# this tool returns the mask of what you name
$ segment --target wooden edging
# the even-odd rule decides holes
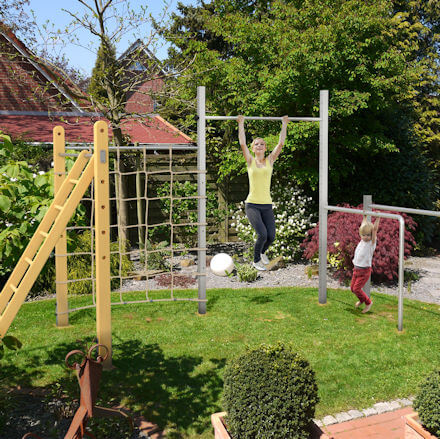
[[[214,434],[215,439],[232,439],[226,428],[222,419],[226,416],[226,412],[218,412],[220,413],[215,413],[211,415],[211,422],[214,429]],[[315,424],[315,429],[314,433],[313,438],[326,439],[332,439],[327,434],[321,431],[319,427]]]
[[[412,439],[419,437],[425,439],[439,439],[430,433],[426,430],[424,428],[419,421],[417,412],[414,412],[403,416],[405,420],[405,438]]]

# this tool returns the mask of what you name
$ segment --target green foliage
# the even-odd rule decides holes
[[[142,250],[140,254],[140,258],[141,264],[145,265],[145,262],[147,262],[146,267],[147,269],[160,270],[169,270],[169,265],[166,259],[171,257],[171,251],[161,250],[169,247],[169,243],[166,241],[162,241],[156,244],[154,244],[147,240],[147,254]]]
[[[52,173],[36,173],[34,168],[23,161],[10,160],[14,147],[9,136],[0,134],[0,138],[4,141],[0,145],[0,155],[4,164],[0,167],[0,220],[0,258],[2,262],[0,269],[0,276],[6,275],[17,262],[27,244],[47,210],[53,198]]]
[[[244,263],[246,264],[235,263],[235,266],[238,278],[240,282],[251,282],[255,281],[258,277],[258,271],[251,265],[253,264]]]
[[[440,404],[440,370],[436,370],[431,373],[422,384],[413,405],[418,414],[418,415],[423,426],[430,432],[437,437],[440,437],[440,414],[439,410]]]
[[[229,363],[225,369],[223,398],[224,407],[227,412],[227,424],[232,436],[241,439],[260,439],[272,437],[290,439],[307,439],[309,435],[308,428],[314,416],[315,407],[319,400],[315,374],[308,362],[292,350],[289,346],[279,343],[274,346],[262,345],[247,352]]]
[[[17,263],[54,198],[53,179],[53,171],[39,171],[37,165],[31,165],[25,161],[16,161],[19,154],[16,146],[7,135],[0,133],[0,157],[1,161],[0,174],[0,257],[2,263],[0,267],[0,279],[6,279]],[[49,291],[54,288],[54,278],[55,274],[53,258],[49,258],[32,288],[30,295],[39,295],[44,291]],[[70,222],[78,225],[84,225],[86,212],[84,206],[80,204]],[[68,239],[69,244],[74,246],[77,236],[73,233]],[[73,161],[68,159],[66,164],[68,169],[73,165]],[[24,150],[26,148],[22,145],[18,149]]]
[[[19,349],[23,346],[20,340],[13,336],[6,336],[2,338],[0,338],[0,361],[3,357],[5,348],[14,351]]]
[[[6,277],[15,266],[46,212],[53,199],[54,194],[53,185],[53,171],[46,172],[38,171],[36,167],[31,165],[24,161],[13,160],[15,147],[9,136],[0,133],[0,156],[2,164],[0,171],[0,257],[2,263],[0,267],[0,277]],[[79,225],[84,224],[85,208],[79,205],[71,221]],[[40,287],[46,286],[46,280],[52,270],[49,263],[45,267],[39,280]]]
[[[424,71],[424,79],[420,81],[417,87],[417,92],[414,96],[414,109],[417,115],[417,119],[414,125],[414,131],[422,145],[430,164],[438,170],[440,163],[440,118],[438,118],[440,102],[438,90],[439,90],[440,66],[438,62],[440,34],[440,7],[438,2],[422,0],[409,1],[405,0],[394,0],[393,4],[396,18],[399,17],[399,23],[402,33],[402,43],[412,49],[412,58],[420,64]]]
[[[109,95],[114,94],[115,85],[112,81],[116,75],[118,68],[118,63],[116,57],[116,51],[114,45],[113,46],[109,40],[102,40],[98,52],[97,57],[90,81],[88,92],[93,99],[99,102],[103,105],[109,105]]]
[[[330,159],[329,190],[331,204],[343,203],[358,204],[362,193],[376,192],[379,200],[383,188],[385,198],[405,198],[406,206],[417,207],[409,202],[414,199],[420,209],[432,204],[435,182],[421,178],[423,167],[420,151],[428,151],[428,164],[440,159],[438,152],[439,97],[438,86],[438,8],[433,2],[338,0],[295,2],[284,0],[270,0],[266,2],[217,1],[196,7],[181,7],[166,35],[174,46],[169,53],[171,63],[178,63],[183,57],[191,55],[196,57],[190,74],[180,78],[182,85],[180,96],[184,103],[196,98],[195,84],[206,84],[208,113],[234,115],[241,113],[251,115],[318,115],[320,89],[328,89],[330,93],[329,155]],[[289,175],[309,192],[318,190],[318,123],[289,124],[287,141],[276,166],[280,175]],[[232,122],[211,123],[207,139],[208,153],[218,161],[218,178],[246,172],[237,141],[237,125]],[[257,135],[267,138],[279,132],[279,123],[248,121],[245,126],[249,140]],[[173,108],[169,113],[165,102],[161,110],[172,120],[195,129],[194,118]],[[392,176],[399,173],[399,184],[392,185]],[[432,227],[426,222],[427,237],[429,241]],[[401,164],[406,161],[406,165],[401,174]]]
[[[133,270],[133,264],[126,255],[121,255],[120,261],[119,246],[119,241],[110,242],[110,253],[111,251],[110,264],[111,289],[116,289],[120,284],[119,276],[126,276],[129,272]],[[81,254],[70,257],[68,261],[68,279],[85,279],[91,277],[91,258],[90,254]],[[90,231],[86,231],[80,234],[74,248],[69,248],[69,251],[79,253],[91,252],[91,235]],[[92,293],[92,280],[81,281],[69,283],[69,294],[80,295]],[[94,242],[93,249],[95,249]],[[94,271],[96,274],[96,267]]]
[[[182,182],[176,181],[173,184],[172,218],[173,224],[192,223],[197,223],[197,198],[192,198],[186,199],[186,197],[197,197],[197,184],[186,181]],[[219,210],[216,192],[207,190],[206,209],[207,218],[214,218],[216,223],[222,220],[224,214]],[[160,200],[161,211],[165,218],[169,218],[171,208],[170,189],[170,183],[165,181],[157,190],[157,197],[167,197]],[[197,226],[183,226],[174,229],[175,237],[187,245],[194,245],[196,238]],[[159,226],[150,229],[150,239],[154,241],[161,238],[169,239],[169,228],[166,226]]]

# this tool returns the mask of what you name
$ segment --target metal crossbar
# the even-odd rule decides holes
[[[248,116],[244,116],[244,120],[250,120],[273,121],[280,121],[284,118],[280,117],[270,117]],[[205,120],[237,120],[238,116],[225,116],[209,115],[205,115]],[[293,121],[318,122],[322,120],[321,118],[317,117],[289,117],[288,120]]]

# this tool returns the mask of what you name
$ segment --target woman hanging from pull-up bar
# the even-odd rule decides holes
[[[237,118],[239,130],[239,141],[247,166],[249,181],[249,193],[245,203],[245,211],[250,223],[258,235],[254,247],[254,258],[253,265],[257,270],[264,271],[269,260],[265,253],[275,238],[275,220],[272,208],[272,201],[270,193],[270,189],[273,164],[280,154],[286,138],[288,120],[288,116],[282,117],[282,126],[277,145],[271,153],[266,157],[266,142],[261,138],[255,138],[252,142],[251,149],[255,157],[252,156],[246,144],[244,125],[245,116],[239,115]]]

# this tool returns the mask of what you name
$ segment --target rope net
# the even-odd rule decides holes
[[[199,226],[206,225],[197,221],[197,201],[207,197],[197,195],[197,175],[205,171],[198,171],[194,153],[187,151],[173,158],[173,147],[169,145],[168,154],[158,154],[149,146],[130,151],[117,149],[110,152],[110,203],[111,213],[110,224],[111,284],[111,305],[117,305],[153,302],[188,301],[200,302],[207,301],[198,298],[197,277],[205,274],[205,269],[198,272],[193,257],[194,252],[207,250],[197,246],[197,231]],[[58,257],[67,256],[68,276],[66,280],[57,280],[57,284],[68,284],[69,308],[64,314],[96,306],[95,245],[95,205],[94,186],[93,181],[74,217],[66,228],[68,254],[54,254]],[[90,296],[90,303],[84,305],[83,295]],[[189,268],[182,268],[182,259],[186,260]]]

